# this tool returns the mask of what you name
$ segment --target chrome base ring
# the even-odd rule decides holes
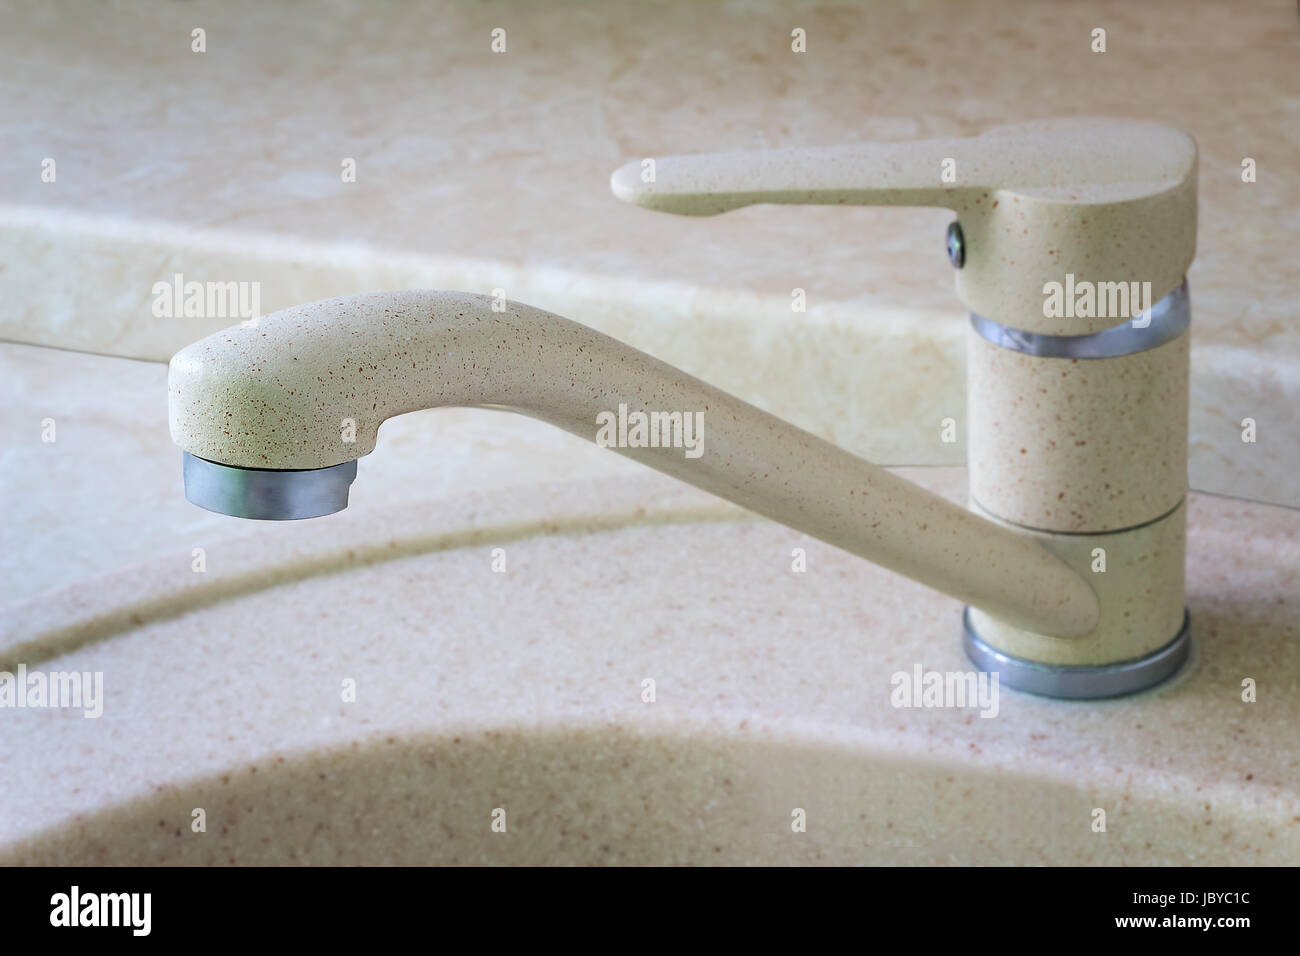
[[[1152,687],[1175,674],[1187,660],[1190,649],[1190,618],[1186,611],[1182,627],[1172,641],[1143,658],[1097,666],[1052,665],[1010,656],[985,643],[975,632],[970,621],[970,611],[967,607],[963,614],[963,646],[969,659],[983,671],[999,674],[999,683],[1033,694],[1064,699],[1099,699],[1125,695]]]

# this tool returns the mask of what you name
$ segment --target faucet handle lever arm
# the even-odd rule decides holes
[[[695,216],[712,215],[755,204],[948,206],[952,193],[971,187],[958,185],[955,179],[955,155],[968,140],[939,139],[922,141],[729,152],[650,158],[629,162],[611,175],[611,189],[619,199],[656,211]]]
[[[1030,122],[999,128],[972,137],[688,155],[635,160],[614,171],[609,184],[617,198],[651,210],[704,217],[755,204],[935,206],[954,210],[960,225],[963,249],[956,280],[958,294],[970,311],[1018,329],[1047,334],[1087,335],[1114,324],[1109,318],[1043,317],[1045,291],[1068,274],[1091,283],[1149,282],[1154,302],[1180,286],[1194,255],[1196,230],[1196,146],[1189,134],[1150,122],[1111,119],[1075,119]]]
[[[965,199],[982,198],[983,192],[1003,189],[1074,204],[1112,204],[1178,189],[1194,176],[1196,150],[1192,137],[1174,128],[1141,121],[1090,118],[1030,122],[1001,127],[971,137],[711,153],[633,160],[611,174],[611,189],[618,198],[649,209],[688,215],[710,215],[754,204],[908,205],[959,208]]]

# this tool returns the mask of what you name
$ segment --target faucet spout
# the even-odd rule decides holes
[[[667,364],[585,326],[526,305],[457,292],[409,291],[348,296],[294,307],[206,337],[175,354],[169,368],[170,431],[173,439],[187,454],[187,480],[217,484],[186,490],[202,506],[251,518],[302,517],[334,511],[346,503],[347,474],[340,502],[336,483],[324,504],[305,505],[285,488],[319,487],[318,471],[349,463],[373,450],[382,421],[410,411],[443,406],[500,406],[556,425],[758,513],[937,589],[1022,629],[1064,638],[1087,635],[1099,621],[1099,601],[1089,584],[1067,564],[1026,535],[984,519]]]

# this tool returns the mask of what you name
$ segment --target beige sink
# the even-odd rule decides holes
[[[1190,497],[1189,585],[1195,657],[1176,679],[1146,694],[1102,703],[1064,703],[1001,689],[995,718],[972,708],[901,709],[890,703],[895,672],[970,670],[959,648],[959,605],[915,584],[534,423],[487,411],[423,417],[424,441],[404,426],[383,434],[347,513],[316,521],[266,525],[205,516],[183,502],[160,403],[146,411],[95,417],[69,406],[63,440],[84,442],[75,470],[35,464],[31,449],[6,459],[5,478],[45,479],[50,512],[16,516],[17,533],[66,540],[92,499],[76,482],[111,483],[121,515],[158,514],[131,529],[108,511],[75,571],[31,573],[6,596],[0,667],[104,673],[104,715],[90,720],[73,710],[0,709],[0,863],[1170,863],[1300,863],[1300,512],[1204,495]],[[434,472],[447,429],[480,443],[484,490],[444,489]],[[611,463],[609,472],[556,481],[542,443]],[[904,469],[905,476],[960,501],[964,469]],[[67,355],[89,389],[104,362],[121,383],[121,361]],[[29,395],[8,406],[16,420],[69,397]],[[117,428],[137,434],[139,453],[122,462]],[[1257,702],[1242,702],[1243,679],[1257,681]],[[195,574],[191,546],[203,546],[206,571]],[[137,364],[137,385],[165,370]],[[805,550],[806,572],[792,571],[794,549]],[[431,469],[422,484],[412,461]]]

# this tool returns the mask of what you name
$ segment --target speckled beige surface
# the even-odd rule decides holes
[[[608,195],[609,170],[643,155],[966,136],[1024,120],[1096,114],[1157,122],[1189,131],[1200,146],[1200,235],[1193,269],[1191,480],[1194,488],[1300,504],[1300,341],[1295,306],[1300,127],[1294,5],[1159,2],[856,4],[806,6],[662,4],[386,4],[381,10],[338,7],[309,19],[282,5],[234,2],[201,12],[211,43],[202,57],[188,50],[197,7],[135,3],[93,8],[68,1],[7,7],[0,37],[0,123],[14,147],[0,154],[0,336],[163,360],[183,345],[229,323],[228,318],[154,318],[151,286],[180,272],[197,281],[261,281],[263,311],[374,288],[492,288],[591,325],[873,460],[888,463],[962,463],[965,453],[963,316],[942,247],[946,210],[756,207],[690,223],[625,207]],[[510,53],[493,57],[487,43],[494,25],[510,30]],[[59,158],[57,186],[39,181],[43,157]],[[808,30],[808,54],[789,52],[792,26]],[[358,159],[357,183],[339,182],[344,156]],[[1240,441],[1244,417],[1259,422],[1258,443]],[[1109,51],[1092,53],[1092,30],[1107,29]],[[808,312],[791,312],[792,289],[806,291]],[[1258,162],[1257,182],[1242,182],[1243,158]],[[956,442],[939,440],[944,418],[957,422]]]
[[[1117,702],[1063,704],[1002,690],[996,719],[967,710],[894,709],[890,679],[896,671],[967,669],[956,639],[958,604],[802,535],[716,510],[709,498],[649,473],[629,481],[578,482],[371,509],[209,543],[209,579],[196,583],[185,552],[131,565],[8,610],[3,645],[30,629],[92,641],[46,665],[104,671],[107,703],[99,721],[34,710],[8,712],[0,763],[0,861],[9,862],[754,863],[1294,863],[1300,860],[1300,779],[1296,513],[1222,499],[1193,496],[1190,596],[1199,645],[1190,667],[1161,689]],[[961,469],[915,470],[910,475],[952,495],[965,487]],[[1259,681],[1258,703],[1241,702],[1242,678]],[[791,549],[806,549],[808,572],[791,573]],[[508,573],[492,573],[492,547],[504,547]],[[790,832],[795,808],[808,812],[807,833]],[[1094,808],[1107,810],[1107,833],[1091,832]],[[357,701],[341,702],[343,680],[356,680]],[[206,833],[191,831],[194,809],[206,811]],[[507,833],[491,831],[495,809],[506,811]],[[645,678],[656,681],[655,703],[641,699]]]
[[[1096,628],[1077,640],[1059,640],[1020,629],[973,608],[971,615],[972,627],[985,642],[1003,652],[1019,658],[1069,666],[1106,664],[1134,660],[1152,654],[1173,640],[1184,623],[1185,586],[1186,507],[1181,501],[1171,514],[1133,529],[1105,534],[1053,533],[1022,530],[1081,574],[1097,593],[1101,612]],[[993,521],[998,518],[972,503],[975,512]]]
[[[1033,357],[994,345],[972,331],[968,334],[971,497],[998,516],[1027,527],[1064,532],[1099,532],[1134,527],[1168,513],[1185,497],[1187,486],[1188,334],[1155,348],[1125,356],[1086,360]]]
[[[251,326],[232,327],[193,344],[172,357],[168,379],[170,434],[179,447],[204,459],[245,468],[306,469],[335,465],[371,453],[383,421],[406,412],[442,406],[492,406],[512,409],[596,442],[602,415],[671,413],[694,421],[696,446],[667,445],[610,449],[985,609],[1019,627],[1067,638],[1090,633],[1098,621],[1097,597],[1083,578],[1022,534],[987,523],[816,437],[585,326],[523,304],[463,293],[413,290],[339,298],[282,310]]]
[[[1003,689],[995,720],[964,710],[898,710],[889,705],[890,675],[913,668],[967,670],[958,642],[959,604],[835,549],[761,521],[576,437],[521,416],[470,408],[411,414],[386,422],[344,513],[320,521],[259,525],[206,513],[183,501],[176,450],[167,432],[163,366],[20,346],[0,346],[3,485],[24,503],[4,526],[2,648],[43,635],[45,667],[104,669],[107,704],[99,722],[49,711],[0,711],[0,846],[5,862],[926,862],[1293,863],[1300,859],[1300,643],[1297,512],[1193,494],[1189,500],[1189,597],[1196,643],[1191,665],[1168,685],[1130,699],[1096,703],[1051,702]],[[907,469],[902,475],[956,502],[965,498],[963,469]],[[39,442],[42,417],[59,421],[58,442]],[[790,811],[809,810],[808,833],[790,833]],[[358,680],[356,704],[340,702],[341,679]],[[508,834],[490,832],[494,808],[507,809]],[[207,834],[190,831],[194,807],[208,810]],[[508,573],[491,573],[492,547],[504,547]],[[1108,810],[1108,833],[1090,832],[1095,807]],[[1258,681],[1257,703],[1241,702],[1242,678]],[[192,573],[193,547],[206,548],[207,574]],[[644,678],[657,679],[657,703],[641,703]],[[791,573],[794,547],[807,551],[808,572]]]
[[[967,138],[642,158],[625,164],[611,176],[611,190],[621,199],[647,209],[696,216],[713,215],[756,204],[907,206],[936,206],[954,211],[964,233],[964,264],[956,274],[957,293],[970,311],[1015,328],[1052,335],[1083,335],[1115,326],[1117,316],[1047,315],[1043,303],[1047,283],[1065,284],[1067,273],[1080,283],[1148,283],[1151,304],[1181,285],[1194,256],[1196,235],[1196,146],[1186,132],[1157,125],[1101,117],[1010,125]]]

